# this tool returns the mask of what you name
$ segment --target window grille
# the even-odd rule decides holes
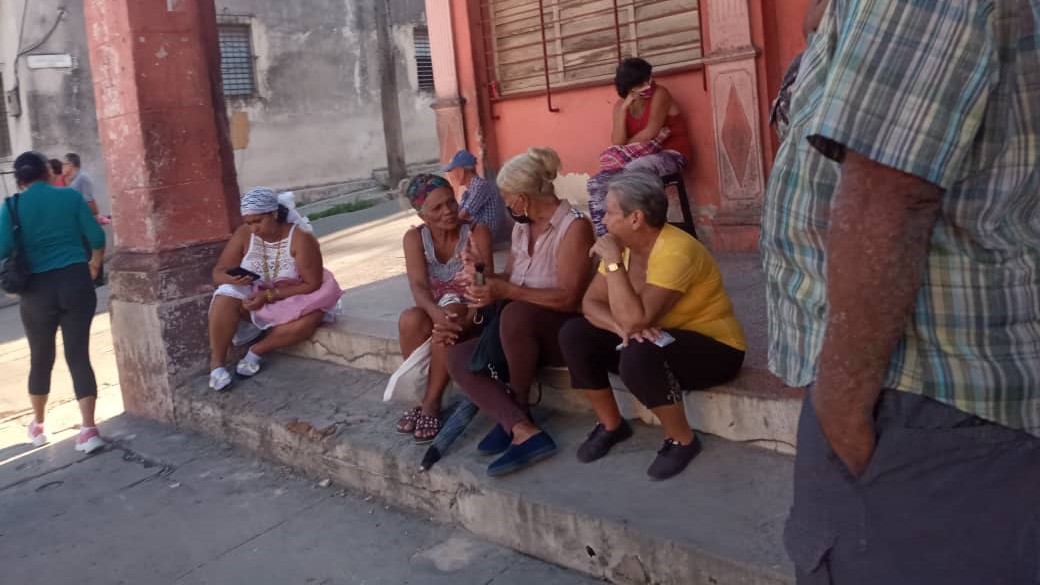
[[[426,27],[415,27],[413,33],[418,84],[418,90],[426,92],[430,92],[434,91],[434,80],[429,35]]]
[[[6,91],[4,85],[2,76],[0,76],[0,158],[6,158],[12,155],[6,99]]]
[[[223,86],[223,92],[226,97],[248,97],[256,94],[256,86],[251,28],[248,24],[222,24],[218,26],[219,34],[219,44],[221,59],[221,71]]]

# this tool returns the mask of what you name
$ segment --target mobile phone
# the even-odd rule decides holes
[[[482,263],[475,264],[474,284],[477,286],[484,286],[486,282],[485,273],[486,266]]]
[[[675,338],[670,334],[666,331],[662,331],[660,336],[654,343],[659,347],[663,348],[675,342]]]
[[[670,334],[666,331],[662,331],[661,336],[653,343],[659,347],[663,348],[675,342],[675,338]],[[624,343],[616,345],[615,351],[621,351],[624,347]]]
[[[260,275],[248,270],[241,267],[234,267],[226,271],[226,274],[232,277],[238,278],[239,277],[249,277],[250,279],[255,281],[260,279]]]

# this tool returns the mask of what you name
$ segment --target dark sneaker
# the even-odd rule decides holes
[[[666,439],[656,458],[647,471],[647,475],[654,480],[663,480],[668,479],[682,472],[688,465],[701,451],[701,442],[695,435],[693,442],[689,445],[682,445],[670,439]]]
[[[577,451],[577,459],[582,463],[589,463],[604,457],[613,446],[632,437],[634,431],[623,418],[620,425],[616,430],[609,431],[599,422]]]
[[[494,477],[501,476],[515,472],[554,455],[557,451],[557,446],[550,436],[543,431],[535,435],[518,445],[510,445],[502,456],[490,464],[487,470],[488,475]]]
[[[504,453],[509,447],[512,441],[512,436],[503,429],[500,425],[496,424],[486,436],[482,439],[478,445],[478,451],[481,455],[488,456],[498,455]]]

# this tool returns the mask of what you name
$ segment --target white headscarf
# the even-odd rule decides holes
[[[256,215],[269,213],[277,211],[280,207],[284,207],[288,210],[286,221],[295,224],[302,229],[310,233],[314,230],[308,219],[303,216],[296,210],[294,192],[286,192],[277,195],[271,188],[258,187],[249,191],[242,196],[240,206],[241,215]]]

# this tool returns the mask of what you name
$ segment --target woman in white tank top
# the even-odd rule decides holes
[[[211,357],[210,387],[215,390],[226,390],[233,379],[225,366],[228,350],[237,338],[254,339],[262,330],[269,333],[253,345],[235,369],[240,376],[249,377],[259,372],[262,356],[274,350],[289,346],[309,338],[321,323],[332,320],[342,291],[331,272],[325,269],[318,241],[310,232],[310,224],[295,211],[291,193],[277,195],[268,188],[256,188],[243,195],[241,205],[243,222],[226,246],[213,271],[214,283],[218,285],[211,303],[209,322]]]

